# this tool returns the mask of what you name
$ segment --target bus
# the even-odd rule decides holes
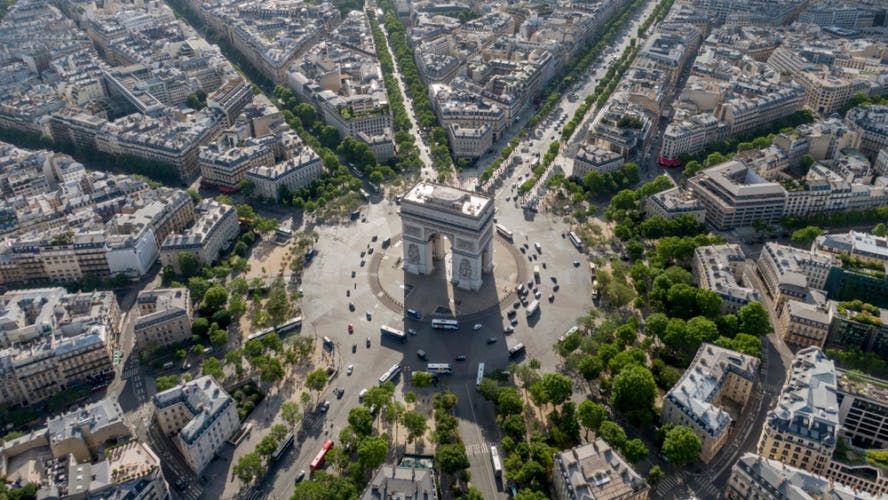
[[[517,356],[525,350],[525,347],[523,343],[519,343],[509,348],[509,357],[513,357]]]
[[[491,445],[490,448],[491,459],[493,464],[494,474],[496,478],[501,478],[502,474],[502,466],[498,452],[498,451],[495,445]]]
[[[323,445],[310,464],[310,471],[315,472],[319,467],[323,466],[325,458],[329,451],[334,445],[333,441],[328,439]]]
[[[485,363],[479,363],[476,381],[476,388],[480,388],[480,385],[484,377],[485,371]]]
[[[380,329],[381,335],[385,337],[388,337],[401,342],[406,342],[407,338],[404,332],[402,331],[386,325],[382,325]]]
[[[271,333],[275,333],[275,327],[270,327],[272,328],[267,328],[253,333],[249,335],[247,341],[249,342],[250,340],[259,339]]]
[[[582,242],[578,236],[574,231],[568,232],[568,236],[571,242],[578,250],[582,250]]]
[[[271,457],[271,461],[277,461],[293,444],[294,440],[294,436],[293,432],[289,432],[283,440],[278,446],[273,453]]]
[[[503,237],[508,240],[511,241],[513,240],[513,233],[510,231],[504,226],[500,224],[497,224],[496,227],[497,232]]]
[[[440,374],[451,375],[453,372],[452,365],[448,363],[428,363],[427,366],[427,371],[434,374]]]
[[[391,381],[400,373],[401,368],[397,363],[389,369],[381,376],[380,376],[378,381],[380,386],[384,385],[386,382]]]
[[[431,323],[432,327],[436,329],[447,330],[458,330],[459,326],[458,321],[449,319],[433,319]]]
[[[539,302],[538,300],[534,300],[527,306],[526,311],[526,316],[529,318],[536,314],[539,309]]]
[[[285,334],[297,329],[302,326],[302,316],[298,316],[275,327],[276,332],[280,334]]]

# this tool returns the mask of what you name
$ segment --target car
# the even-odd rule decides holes
[[[473,325],[473,330],[476,331],[480,330],[483,326],[482,324],[478,323]]]
[[[348,376],[352,375],[354,369],[354,365],[353,364],[349,364],[347,368],[347,374]]]
[[[573,260],[573,266],[575,267],[579,267],[580,263],[580,262],[575,260],[574,262]]]
[[[527,285],[528,289],[532,289],[534,287],[534,283],[535,283],[533,279],[530,279],[527,283]]]
[[[363,267],[365,266],[366,262],[363,258],[360,262],[360,266]]]
[[[504,334],[510,334],[514,332],[514,327],[510,326],[508,326],[504,328]]]
[[[519,301],[515,301],[512,306],[516,310],[521,307],[521,304],[520,299]],[[514,315],[514,311],[509,311],[512,312]]]
[[[497,338],[493,337],[489,337],[486,342],[488,344],[492,344],[497,342]]]
[[[541,292],[538,290],[537,290],[534,295],[535,299],[540,299],[541,295]]]
[[[355,311],[355,307],[353,303],[351,302],[349,302],[348,307],[351,312],[353,312]]]
[[[418,358],[424,361],[428,361],[428,357],[427,353],[423,350],[419,348],[416,352]]]
[[[416,336],[417,334],[416,330],[412,328],[408,328],[407,333],[413,336]]]
[[[352,352],[355,353],[356,353],[356,345],[358,344],[354,343],[352,348]]]
[[[337,399],[341,399],[344,393],[344,389],[341,387],[339,387],[334,390],[334,393],[337,397]]]
[[[373,235],[371,238],[371,242],[376,242],[378,238],[378,236],[377,235]]]
[[[371,347],[371,339],[368,337],[367,336],[366,343],[366,347],[369,348]]]
[[[457,355],[455,358],[456,361],[464,361],[467,359],[466,355]]]
[[[364,251],[363,249],[360,254],[360,257],[365,257],[366,253],[365,249]]]
[[[356,272],[354,269],[351,273],[351,277],[354,278],[356,277]]]
[[[555,297],[554,294],[550,294],[548,298],[549,303],[554,302]]]
[[[305,478],[306,472],[305,470],[300,470],[295,479],[294,483],[297,484],[299,483]]]
[[[365,312],[366,318],[369,321],[373,320],[372,319],[372,313],[369,311],[367,311]]]
[[[374,250],[373,246],[372,248],[371,246],[367,251],[368,255],[372,254]]]
[[[518,321],[517,317],[512,317],[510,320],[510,324],[513,326],[517,326],[518,322]]]
[[[353,334],[354,332],[354,328],[352,324],[348,324],[348,328],[347,326],[348,332],[349,334]]]
[[[560,288],[560,285],[556,284],[553,287],[553,291],[557,292]]]
[[[509,310],[507,313],[507,317],[511,318],[515,316],[517,313],[517,311],[513,309],[514,310]],[[519,305],[520,307],[520,304]]]
[[[330,404],[329,400],[326,400],[319,405],[319,409],[321,413],[325,413],[329,410],[330,406]]]

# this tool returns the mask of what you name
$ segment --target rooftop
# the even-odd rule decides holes
[[[776,460],[768,459],[752,453],[745,453],[733,467],[735,471],[740,470],[751,477],[760,488],[767,490],[772,494],[771,498],[791,500],[866,500],[876,498],[868,493],[855,490],[833,481],[806,471],[790,466]]]
[[[828,446],[835,443],[840,423],[836,397],[837,381],[836,371],[833,361],[828,359],[820,348],[810,347],[798,351],[792,363],[788,379],[782,390],[775,408],[768,413],[767,424],[780,430],[792,433],[807,439],[820,442]]]
[[[432,207],[460,213],[466,216],[477,218],[483,214],[486,208],[492,204],[492,199],[482,195],[455,187],[426,182],[419,182],[403,198],[402,203],[410,203],[415,205]]]
[[[571,498],[597,500],[622,498],[648,489],[647,483],[602,439],[598,438],[593,442],[564,451],[555,455],[553,474],[562,476]]]

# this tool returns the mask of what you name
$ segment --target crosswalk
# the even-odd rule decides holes
[[[662,479],[657,484],[656,492],[660,495],[663,496],[667,494],[671,491],[685,484],[685,480],[686,472],[682,471],[672,475],[668,475]]]
[[[489,443],[485,442],[483,443],[479,443],[468,445],[466,445],[466,452],[468,456],[481,455],[490,455],[490,447]]]
[[[687,493],[682,493],[686,489],[691,491],[698,498],[707,499],[717,499],[721,498],[722,494],[721,490],[711,482],[710,476],[704,475],[691,475],[685,471],[679,471],[678,473],[666,476],[657,484],[656,491],[657,496],[670,498],[671,497],[679,498]]]

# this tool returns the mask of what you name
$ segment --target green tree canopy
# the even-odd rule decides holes
[[[624,369],[613,379],[612,396],[611,401],[615,408],[624,413],[634,422],[648,422],[652,415],[652,410],[657,394],[657,387],[653,376],[647,368],[639,365],[633,365]]]
[[[686,464],[694,462],[698,459],[702,444],[700,438],[695,434],[691,428],[679,425],[674,427],[667,432],[665,438],[662,448],[663,452],[672,464],[680,467]]]

